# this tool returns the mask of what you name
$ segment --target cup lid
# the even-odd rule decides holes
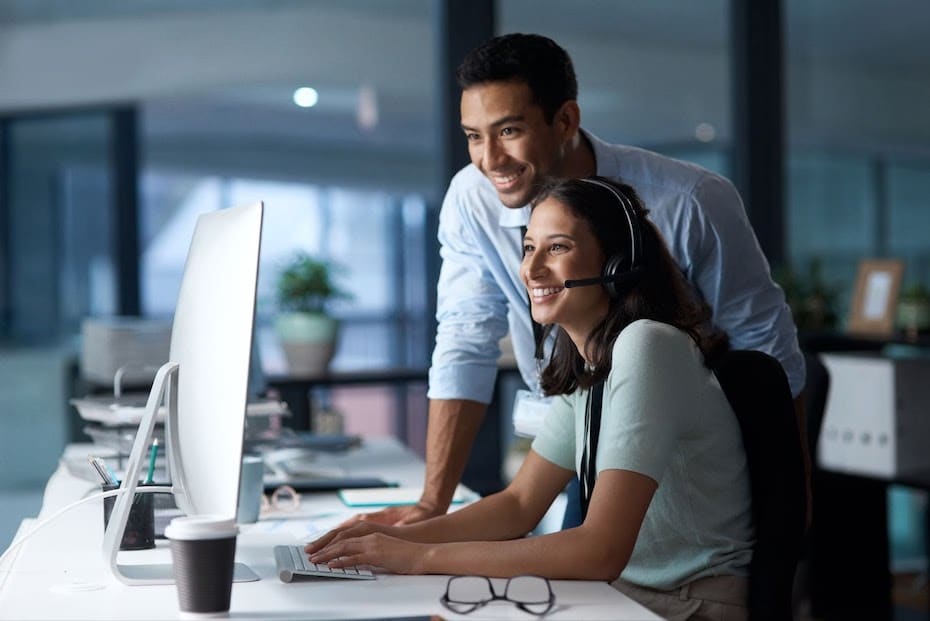
[[[218,539],[237,536],[238,530],[234,517],[223,516],[219,515],[202,514],[202,515],[183,516],[174,518],[165,529],[165,536],[169,539],[187,540],[200,539]]]

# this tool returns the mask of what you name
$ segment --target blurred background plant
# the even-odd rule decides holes
[[[826,281],[823,276],[822,261],[816,257],[809,261],[806,271],[794,271],[789,266],[773,270],[773,277],[785,292],[787,302],[791,308],[796,325],[799,331],[812,332],[833,330],[837,328],[838,320],[838,302],[840,291],[839,287]]]
[[[281,311],[313,313],[323,313],[326,301],[333,299],[347,299],[352,297],[333,282],[333,275],[341,269],[331,263],[301,252],[296,254],[292,260],[280,274],[277,284],[278,301]]]
[[[289,375],[301,377],[316,377],[326,373],[335,352],[338,327],[338,321],[327,312],[326,303],[334,299],[351,299],[350,295],[333,282],[333,272],[341,269],[331,263],[300,252],[290,261],[277,280],[277,296],[279,312],[275,319],[275,328],[285,354]]]
[[[930,290],[922,282],[914,282],[903,288],[899,296],[899,301],[897,311],[897,325],[911,338],[915,338],[920,333],[930,330]]]

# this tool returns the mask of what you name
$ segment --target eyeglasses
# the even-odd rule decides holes
[[[275,489],[272,494],[268,495],[263,494],[261,502],[261,512],[267,512],[271,510],[286,512],[293,512],[300,508],[301,498],[300,494],[292,487],[288,485],[282,485]]]
[[[454,576],[449,578],[444,595],[439,599],[443,606],[456,614],[468,614],[493,601],[500,600],[512,602],[521,610],[539,616],[547,614],[552,608],[555,602],[555,596],[547,579],[539,576],[525,575],[510,578],[505,583],[503,595],[498,595],[490,579],[482,576]]]

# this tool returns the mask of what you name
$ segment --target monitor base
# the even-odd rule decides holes
[[[174,584],[173,566],[169,564],[136,564],[132,565],[116,565],[116,577],[125,584],[132,585]],[[259,581],[260,577],[246,565],[241,563],[235,563],[234,570],[233,582],[248,582]]]

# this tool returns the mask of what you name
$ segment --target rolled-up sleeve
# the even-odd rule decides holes
[[[488,257],[496,256],[489,241],[479,239],[467,217],[465,198],[456,192],[453,184],[445,197],[440,215],[439,234],[442,263],[437,291],[437,333],[430,371],[428,398],[433,399],[465,399],[489,403],[492,397],[500,352],[498,342],[508,331],[506,298],[495,281],[487,263]]]

